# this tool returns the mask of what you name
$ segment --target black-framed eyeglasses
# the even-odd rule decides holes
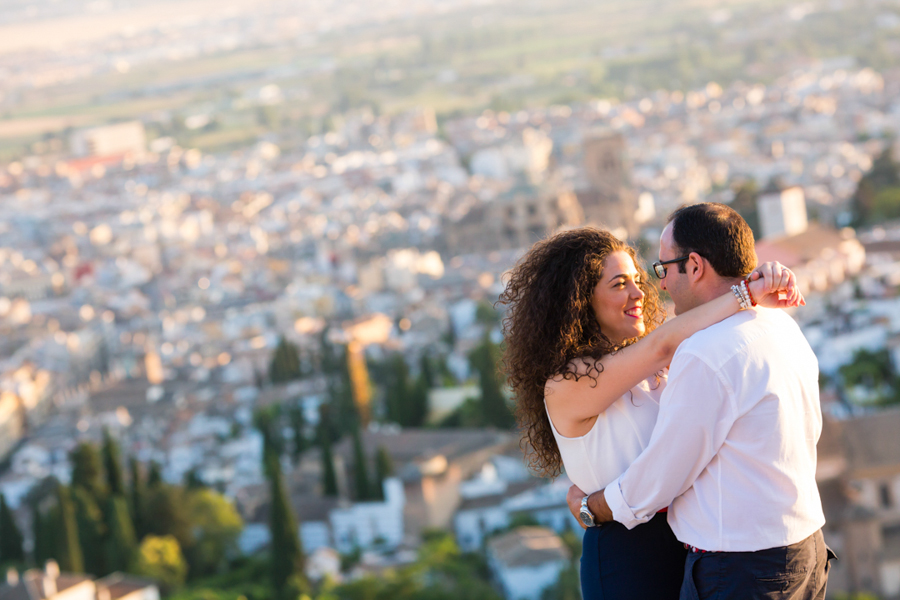
[[[671,260],[665,261],[658,261],[653,263],[652,265],[655,275],[660,279],[664,279],[667,274],[667,270],[665,265],[669,264],[682,262],[690,258],[690,255]]]

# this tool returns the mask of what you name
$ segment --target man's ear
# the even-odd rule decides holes
[[[686,268],[687,274],[691,282],[695,282],[702,278],[705,273],[706,267],[707,266],[705,261],[697,252],[690,252],[689,258],[686,262]]]

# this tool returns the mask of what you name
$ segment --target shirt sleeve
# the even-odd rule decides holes
[[[623,474],[606,487],[604,494],[615,520],[631,529],[650,520],[659,510],[670,505],[674,499],[688,490],[717,453],[736,418],[733,392],[717,372],[695,355],[685,352],[678,352],[672,362],[667,386],[661,395],[658,419],[646,448]]]

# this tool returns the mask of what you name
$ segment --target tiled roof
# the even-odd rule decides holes
[[[517,443],[517,438],[513,432],[484,429],[455,429],[441,430],[419,429],[407,429],[398,432],[376,431],[365,431],[362,437],[364,447],[368,456],[374,456],[379,447],[383,445],[399,469],[405,463],[419,459],[425,459],[441,454],[449,460],[495,446],[505,446]],[[348,460],[352,460],[352,441],[347,437],[334,448],[334,452]]]
[[[847,241],[841,231],[812,222],[806,231],[796,235],[768,240],[760,240],[756,245],[756,250],[760,263],[775,260],[779,261],[789,267],[795,267],[820,257],[826,249],[838,248],[842,242]]]
[[[5,582],[0,586],[0,600],[41,600],[48,597],[45,588],[45,582],[44,573],[37,569],[31,569],[21,574],[17,585],[10,585]],[[91,581],[90,576],[65,573],[61,573],[56,579],[56,593],[59,593],[85,581]]]
[[[541,527],[522,527],[507,533],[488,540],[488,551],[499,563],[508,568],[535,566],[550,562],[570,559],[570,552],[558,535],[549,529]]]
[[[900,437],[897,433],[900,429],[900,409],[881,410],[877,413],[848,420],[842,423],[848,461],[851,471],[863,476],[871,476],[881,473],[900,473]]]
[[[136,591],[144,589],[156,585],[153,581],[126,574],[120,572],[116,572],[96,581],[96,585],[106,588],[109,592],[110,596],[110,600],[116,600]]]
[[[475,510],[494,506],[498,506],[506,499],[526,491],[547,484],[543,480],[535,478],[526,481],[513,483],[509,484],[505,492],[466,499],[460,505],[458,512],[469,510]]]

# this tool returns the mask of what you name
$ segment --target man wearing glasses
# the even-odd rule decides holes
[[[792,317],[779,310],[745,310],[692,336],[679,347],[671,363],[667,387],[662,394],[658,419],[648,444],[632,465],[605,489],[588,496],[587,505],[597,522],[618,521],[630,529],[649,520],[658,510],[668,507],[667,520],[677,539],[689,549],[680,599],[684,600],[769,598],[799,600],[824,598],[830,554],[820,531],[825,521],[815,480],[816,448],[822,422],[818,393],[818,367],[816,358]],[[673,301],[678,315],[722,294],[757,266],[752,232],[737,212],[722,204],[706,203],[679,208],[671,217],[661,236],[659,258],[652,268]],[[573,514],[579,509],[583,495],[571,490],[568,498]]]

